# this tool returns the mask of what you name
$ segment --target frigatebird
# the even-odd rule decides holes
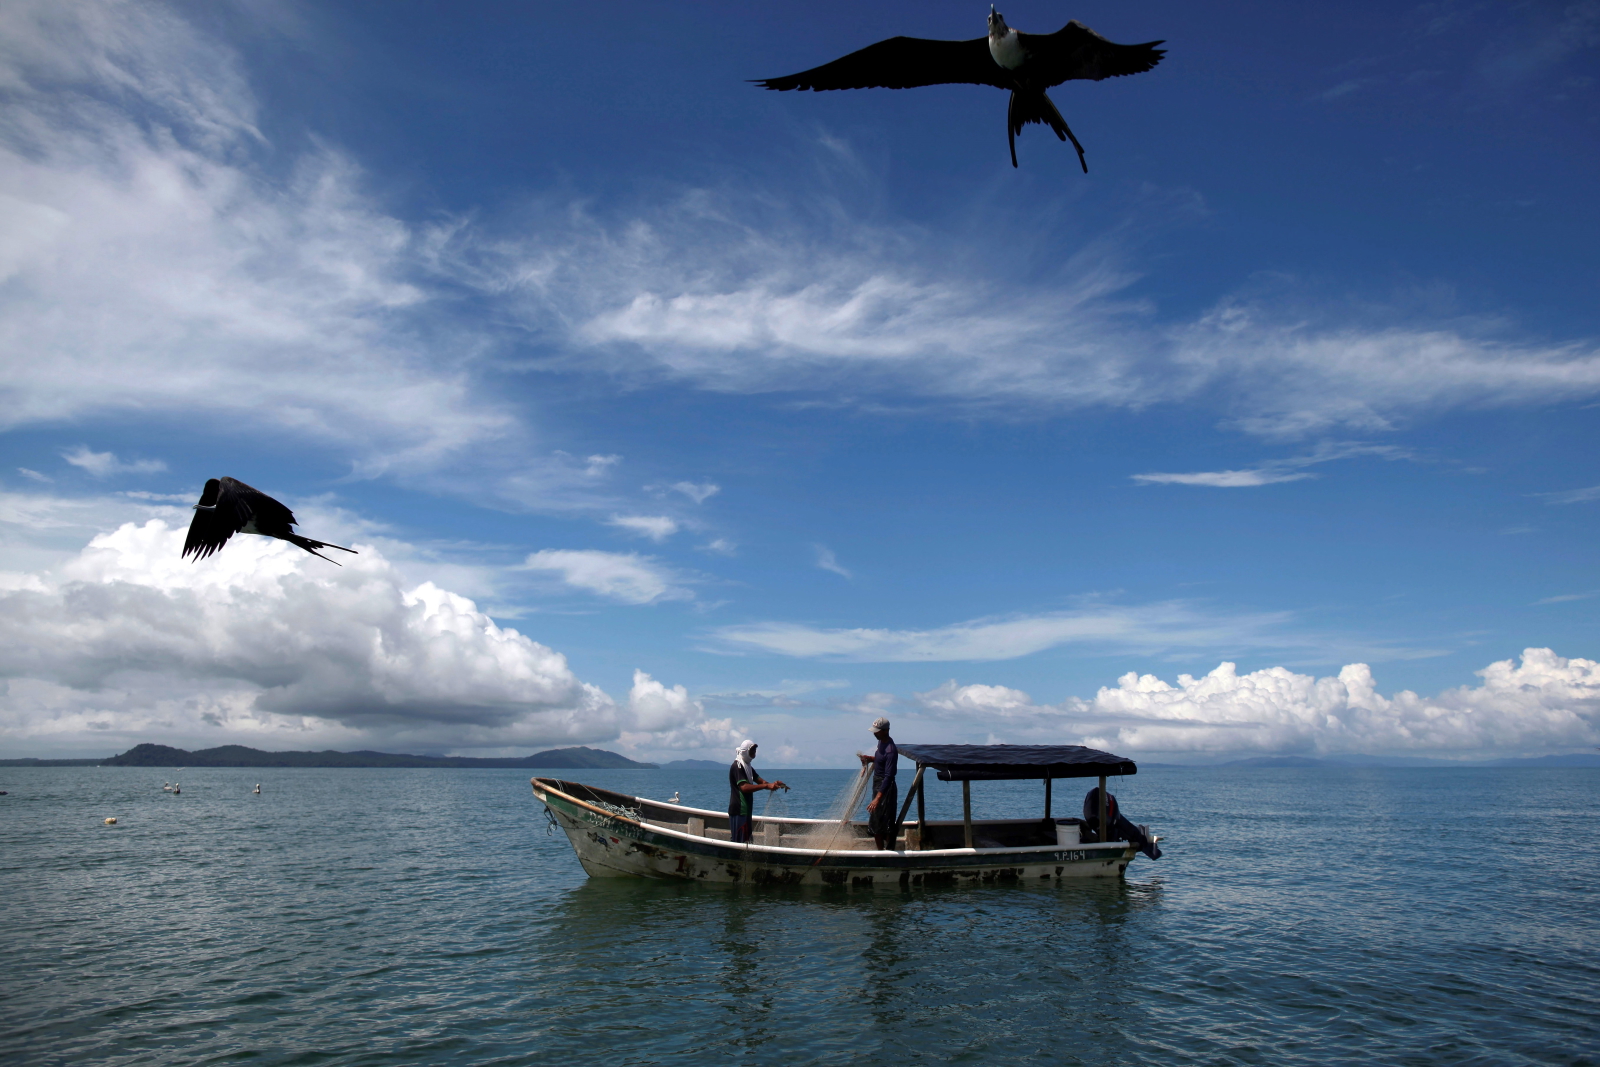
[[[1017,166],[1015,138],[1024,125],[1036,122],[1049,126],[1062,141],[1072,140],[1084,172],[1088,173],[1084,150],[1045,91],[1074,78],[1096,80],[1140,73],[1154,68],[1165,54],[1161,40],[1135,45],[1115,44],[1074,19],[1053,34],[1025,34],[1010,27],[991,4],[987,37],[961,41],[932,40],[899,36],[881,41],[821,66],[789,76],[756,80],[755,84],[771,90],[827,90],[881,87],[897,89],[951,83],[990,85],[1011,91],[1008,113],[1008,136],[1013,167]]]
[[[324,548],[332,548],[356,554],[356,550],[303,537],[291,529],[297,523],[290,509],[275,499],[244,483],[230,477],[207,479],[190,526],[182,554],[186,558],[192,554],[197,562],[220,550],[235,533],[256,534],[286,540],[327,561],[337,563],[316,550]]]

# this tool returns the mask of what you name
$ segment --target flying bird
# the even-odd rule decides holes
[[[291,529],[297,523],[290,509],[275,499],[231,477],[206,481],[189,529],[182,555],[186,558],[193,554],[197,561],[219,551],[235,533],[256,534],[286,540],[325,560],[336,563],[316,550],[331,548],[355,554],[355,550],[303,537]]]
[[[1011,91],[1008,113],[1008,136],[1013,167],[1017,167],[1015,137],[1029,122],[1048,125],[1062,141],[1071,140],[1085,174],[1088,170],[1083,148],[1047,94],[1049,88],[1074,79],[1099,80],[1149,71],[1166,54],[1159,40],[1137,45],[1115,44],[1074,19],[1054,34],[1025,34],[1010,27],[991,4],[988,37],[962,41],[931,40],[900,36],[884,40],[821,66],[793,75],[758,80],[754,83],[770,90],[827,90],[881,87],[897,89],[951,83],[988,85]]]

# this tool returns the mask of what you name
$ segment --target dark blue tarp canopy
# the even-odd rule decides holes
[[[941,781],[959,781],[1094,777],[1104,775],[1132,775],[1138,772],[1133,761],[1105,752],[1081,746],[898,744],[899,753],[926,767],[936,768]]]

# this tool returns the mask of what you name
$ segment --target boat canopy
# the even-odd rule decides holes
[[[936,767],[938,779],[945,781],[969,781],[1070,778],[1137,774],[1134,761],[1106,752],[1076,745],[1045,746],[1035,745],[952,745],[898,744],[899,753],[923,767]]]

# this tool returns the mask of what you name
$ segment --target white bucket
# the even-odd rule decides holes
[[[1079,824],[1062,821],[1057,821],[1056,827],[1057,846],[1076,846],[1080,844],[1080,828]]]

